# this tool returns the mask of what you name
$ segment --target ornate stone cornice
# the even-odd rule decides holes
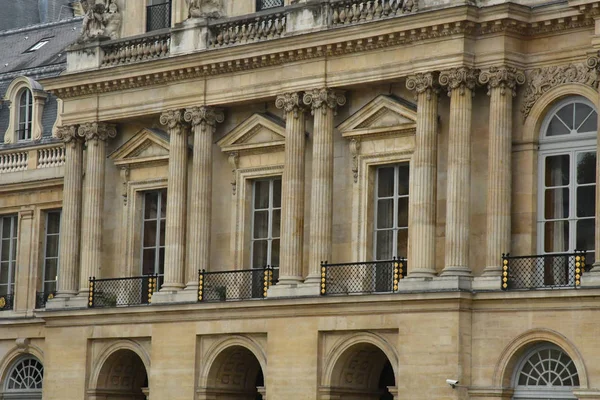
[[[182,109],[176,109],[174,110],[169,110],[162,113],[160,117],[160,123],[166,126],[169,130],[168,134],[175,133],[181,133],[182,129],[181,128],[185,125],[185,121],[184,117],[185,111]]]
[[[454,68],[440,72],[439,78],[439,82],[442,86],[447,87],[449,97],[453,91],[457,89],[460,95],[464,95],[467,89],[472,90],[476,87],[479,73],[479,70],[467,67],[457,67],[459,68]]]
[[[328,88],[321,88],[307,91],[303,97],[303,103],[306,105],[311,107],[311,114],[314,115],[315,111],[320,109],[324,115],[326,113],[328,108],[336,112],[338,106],[343,106],[346,102],[346,98],[343,92]]]
[[[91,122],[89,123],[85,123],[79,126],[77,132],[78,136],[83,137],[86,141],[95,140],[100,140],[105,141],[111,138],[116,137],[117,132],[116,125],[102,122]]]
[[[298,92],[293,92],[291,93],[285,93],[277,96],[275,104],[278,109],[284,109],[286,118],[288,113],[293,112],[294,118],[298,118],[300,112],[304,112],[304,105],[302,102],[302,94]]]
[[[192,126],[201,125],[206,125],[214,128],[217,123],[222,123],[224,120],[224,115],[223,110],[217,108],[205,106],[200,106],[196,107],[187,108],[184,113],[184,121],[192,124]],[[161,124],[162,122],[162,115],[161,117]]]
[[[75,125],[68,125],[64,126],[60,126],[56,128],[56,136],[60,141],[61,139],[64,143],[68,143],[79,138],[77,135],[77,126]]]
[[[438,81],[439,77],[439,73],[435,72],[428,72],[426,73],[420,73],[413,75],[409,76],[406,81],[406,86],[408,90],[415,92],[415,99],[420,94],[426,93],[426,100],[431,100],[433,93],[439,93],[440,87]]]
[[[598,88],[599,80],[599,73],[598,69],[599,61],[597,57],[590,57],[584,62],[573,64],[540,68],[529,71],[526,78],[528,82],[521,110],[524,119],[526,119],[532,108],[540,97],[545,93],[555,87],[563,84],[576,83],[583,84],[594,88]]]
[[[512,67],[502,66],[498,67],[494,66],[481,72],[479,76],[479,82],[484,85],[488,84],[488,95],[490,95],[492,89],[499,88],[501,95],[505,95],[508,89],[514,98],[516,95],[516,87],[525,83],[526,78],[524,72]]]

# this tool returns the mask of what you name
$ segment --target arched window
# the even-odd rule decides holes
[[[587,261],[591,263],[594,259],[595,192],[596,178],[596,141],[598,120],[597,111],[592,103],[583,97],[577,96],[560,101],[551,109],[542,125],[542,131],[540,137],[538,219],[538,249],[541,254],[569,253],[578,250],[588,251]]]
[[[42,398],[43,371],[43,367],[40,361],[36,358],[32,356],[28,356],[18,360],[13,366],[8,374],[5,382],[4,395],[4,399],[19,398],[17,399],[37,400]]]
[[[33,104],[33,99],[31,91],[26,88],[21,91],[19,98],[18,120],[17,131],[17,136],[18,140],[30,140],[32,137],[32,126]]]
[[[514,399],[574,399],[573,389],[579,386],[579,376],[575,365],[572,359],[561,348],[549,343],[536,346],[526,353],[518,365],[514,379]]]

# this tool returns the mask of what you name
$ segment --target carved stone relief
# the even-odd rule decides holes
[[[221,0],[186,0],[188,7],[188,18],[219,18],[224,15]]]
[[[83,21],[82,33],[78,41],[79,43],[83,43],[99,37],[107,37],[111,39],[118,39],[120,35],[120,31],[122,20],[122,16],[115,0],[87,0],[81,2],[85,11],[85,15]]]

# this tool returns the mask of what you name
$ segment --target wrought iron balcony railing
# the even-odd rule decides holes
[[[391,260],[333,264],[325,262],[321,264],[321,295],[349,294],[390,293],[398,290],[398,282],[406,276],[407,266],[407,262],[406,258],[395,258]]]
[[[202,270],[199,271],[198,302],[208,302],[232,300],[263,299],[267,297],[267,291],[269,287],[277,282],[278,270],[276,267],[266,266],[268,267],[245,270],[240,270],[209,272]]]
[[[502,254],[502,290],[526,289],[577,288],[580,284],[583,273],[590,267],[586,265],[586,252],[582,251],[577,251],[573,253],[521,256],[511,256],[508,254]]]
[[[4,294],[0,295],[0,311],[8,311],[13,310],[14,300],[14,293],[10,293],[12,294]]]
[[[36,303],[35,308],[37,309],[41,309],[45,308],[47,301],[51,299],[56,295],[56,291],[51,291],[49,292],[36,292]]]
[[[149,304],[151,303],[153,294],[160,289],[160,277],[156,275],[149,275],[145,276],[121,278],[101,279],[90,278],[89,285],[88,307],[93,308],[127,306]]]

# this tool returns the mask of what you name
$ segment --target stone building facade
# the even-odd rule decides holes
[[[491,0],[171,0],[93,0],[75,4],[85,14],[58,76],[33,78],[16,74],[3,94],[6,115],[0,159],[0,397],[8,399],[332,400],[383,399],[600,399],[600,260],[600,224],[597,159],[600,55],[600,0]],[[48,98],[58,99],[56,117],[48,130],[39,122]]]

